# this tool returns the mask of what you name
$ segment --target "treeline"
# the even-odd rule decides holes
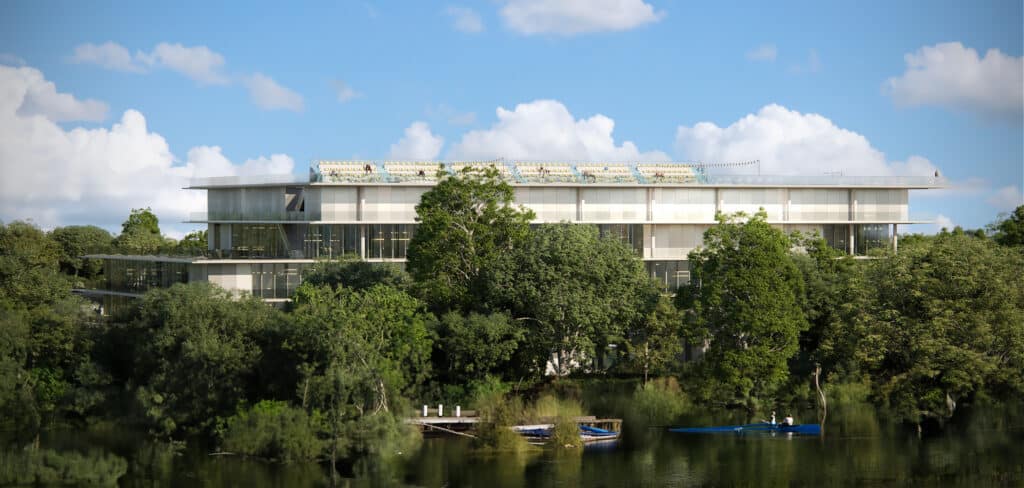
[[[818,369],[823,385],[862,384],[870,401],[911,423],[948,420],[962,404],[1024,394],[1024,207],[983,233],[955,231],[901,239],[899,255],[882,252],[865,261],[842,256],[817,236],[788,235],[767,224],[764,214],[725,217],[705,234],[704,247],[691,253],[691,284],[671,296],[651,280],[636,252],[613,236],[601,236],[594,226],[562,224],[531,227],[532,212],[513,206],[513,189],[493,170],[472,170],[439,182],[416,207],[420,225],[409,249],[408,270],[351,260],[320,262],[311,268],[285,311],[200,283],[150,291],[125,312],[103,321],[90,303],[70,293],[70,277],[88,272],[76,256],[101,251],[100,244],[128,251],[140,239],[154,245],[160,232],[150,211],[134,211],[117,239],[91,231],[73,231],[96,239],[67,238],[18,221],[0,228],[0,419],[22,445],[31,444],[43,428],[108,419],[147,430],[160,439],[204,438],[219,450],[278,460],[320,459],[352,466],[359,459],[386,460],[413,447],[419,437],[401,421],[420,403],[472,404],[516,388],[519,394],[558,376],[678,377],[642,388],[636,397],[658,404],[658,388],[704,407],[740,409],[752,417],[783,406],[813,406],[817,397],[809,378]],[[199,247],[200,234],[183,245]],[[700,355],[697,361],[682,362],[683,355]]]

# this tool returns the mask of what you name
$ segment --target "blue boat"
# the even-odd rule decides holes
[[[820,424],[801,424],[791,425],[764,422],[751,424],[728,426],[704,427],[676,428],[669,428],[669,432],[682,433],[788,433],[799,435],[810,435],[814,436],[821,435],[821,428]]]
[[[580,438],[585,445],[600,443],[607,443],[617,441],[621,433],[586,425],[580,425]],[[513,427],[513,430],[527,438],[528,442],[539,445],[545,444],[552,434],[553,425],[549,424],[540,424],[542,425],[522,426]]]

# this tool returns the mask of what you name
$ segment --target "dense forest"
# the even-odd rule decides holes
[[[684,405],[760,418],[772,410],[819,411],[823,398],[852,392],[911,427],[938,429],[967,405],[1024,398],[1024,206],[983,229],[901,237],[898,255],[884,250],[857,260],[832,249],[817,235],[786,234],[766,222],[766,215],[722,215],[690,257],[692,284],[673,293],[660,289],[632,248],[586,224],[531,226],[532,212],[513,206],[513,188],[486,169],[443,179],[417,206],[419,229],[410,245],[407,269],[346,259],[316,263],[284,310],[200,282],[150,291],[122,313],[102,318],[93,304],[70,291],[102,281],[102,266],[83,254],[189,254],[206,247],[205,231],[176,242],[162,237],[157,218],[147,210],[133,210],[117,236],[93,226],[61,227],[46,233],[28,221],[0,225],[0,422],[9,448],[32,453],[44,431],[111,421],[134,427],[165,443],[202,442],[216,450],[280,461],[318,459],[336,469],[370,468],[416,445],[419,434],[401,422],[421,403],[473,406],[499,422],[516,403],[570,400],[580,382],[630,382],[638,405],[650,405],[670,422]]]

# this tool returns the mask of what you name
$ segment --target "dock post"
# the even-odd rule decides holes
[[[428,405],[424,404],[422,407],[422,415],[423,417],[427,417],[428,415]]]
[[[443,417],[443,404],[439,404],[438,407],[438,415],[439,417]]]
[[[455,416],[457,417],[461,417],[461,406],[459,405],[458,404],[455,408]]]

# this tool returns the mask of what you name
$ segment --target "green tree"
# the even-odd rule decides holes
[[[223,289],[209,283],[175,284],[172,288],[152,290],[143,296],[130,325],[136,337],[126,342],[134,345],[134,371],[132,383],[138,385],[137,398],[160,433],[170,434],[193,430],[207,430],[212,428],[217,418],[231,416],[239,402],[245,400],[255,377],[254,367],[261,355],[255,338],[277,318],[275,310],[253,297],[236,298]]]
[[[68,280],[59,273],[59,264],[60,248],[39,229],[31,223],[17,221],[6,225],[0,225],[0,299],[7,298],[17,305],[30,309],[41,305],[53,303],[63,298],[69,293],[70,287]]]
[[[329,285],[334,288],[341,286],[356,290],[367,289],[380,284],[404,290],[408,289],[412,283],[408,274],[392,263],[372,263],[361,260],[357,257],[346,256],[338,260],[320,261],[309,268],[303,278],[303,282],[316,286],[323,285]]]
[[[49,237],[60,247],[59,262],[61,271],[70,275],[87,279],[94,278],[102,272],[102,261],[97,259],[84,259],[82,255],[93,254],[102,254],[110,252],[113,242],[113,238],[110,233],[103,229],[92,225],[76,226],[58,227],[50,232]]]
[[[122,225],[122,232],[115,240],[115,247],[120,251],[127,254],[155,254],[165,245],[165,241],[161,234],[158,217],[148,208],[143,209],[133,209],[127,219]]]
[[[492,296],[490,300],[511,310],[513,318],[528,329],[523,351],[533,363],[533,373],[542,373],[548,360],[554,358],[558,375],[568,374],[584,358],[599,358],[610,343],[621,341],[627,328],[637,322],[655,306],[658,294],[657,288],[647,275],[643,263],[630,248],[613,238],[600,239],[597,227],[571,224],[541,225],[517,252],[506,253],[501,260],[489,268],[487,286]]]
[[[682,329],[683,321],[682,316],[676,308],[669,297],[660,295],[654,310],[649,313],[634,327],[629,328],[627,332],[629,351],[631,362],[643,375],[643,385],[647,384],[650,374],[664,374],[673,363],[680,358],[683,351],[683,333]]]
[[[300,362],[297,367],[304,377],[298,388],[302,404],[323,412],[324,428],[333,476],[335,461],[341,457],[376,455],[395,451],[381,448],[408,440],[408,429],[397,417],[402,415],[401,408],[395,409],[396,403],[425,379],[429,372],[429,356],[432,344],[429,329],[433,320],[420,301],[401,291],[380,284],[360,292],[343,287],[315,286],[305,283],[295,293],[296,307],[290,318],[293,326],[290,348]]]
[[[804,291],[800,273],[790,256],[791,241],[787,236],[767,223],[767,215],[763,210],[748,218],[742,213],[718,217],[719,223],[704,233],[704,248],[690,252],[692,280],[690,286],[680,291],[682,305],[689,310],[688,335],[695,341],[709,340],[710,344],[700,366],[703,374],[702,396],[718,404],[744,406],[753,414],[759,399],[773,395],[788,376],[787,361],[797,352],[799,333],[809,327],[800,304]]]
[[[971,399],[979,392],[1024,394],[1024,280],[1019,272],[1024,266],[1024,259],[1018,251],[965,235],[944,234],[920,245],[902,247],[898,255],[872,262],[867,271],[867,281],[876,291],[871,310],[875,334],[882,338],[877,343],[861,344],[878,348],[876,360],[866,365],[875,380],[876,396],[897,415],[911,423],[918,423],[927,418],[943,420],[952,415],[957,404]]]
[[[485,169],[466,168],[460,175],[445,177],[433,188],[425,193],[416,208],[419,225],[408,249],[408,268],[416,283],[419,295],[427,301],[435,311],[442,312],[454,309],[475,309],[484,304],[481,298],[483,272],[500,258],[523,244],[529,234],[529,222],[535,217],[532,211],[513,207],[514,189],[502,179],[497,169],[492,167]]]
[[[179,241],[175,244],[174,251],[179,254],[190,255],[200,255],[207,251],[208,247],[208,241],[207,230],[197,230],[187,234]]]
[[[1016,208],[1010,215],[990,226],[994,232],[994,239],[1000,244],[1006,246],[1024,246],[1024,204]]]
[[[435,353],[440,369],[441,379],[450,384],[466,384],[490,374],[500,374],[508,369],[507,364],[512,358],[520,342],[525,339],[525,330],[513,322],[506,313],[495,313],[487,315],[472,312],[465,316],[455,312],[449,312],[442,317],[438,325],[437,340]]]

